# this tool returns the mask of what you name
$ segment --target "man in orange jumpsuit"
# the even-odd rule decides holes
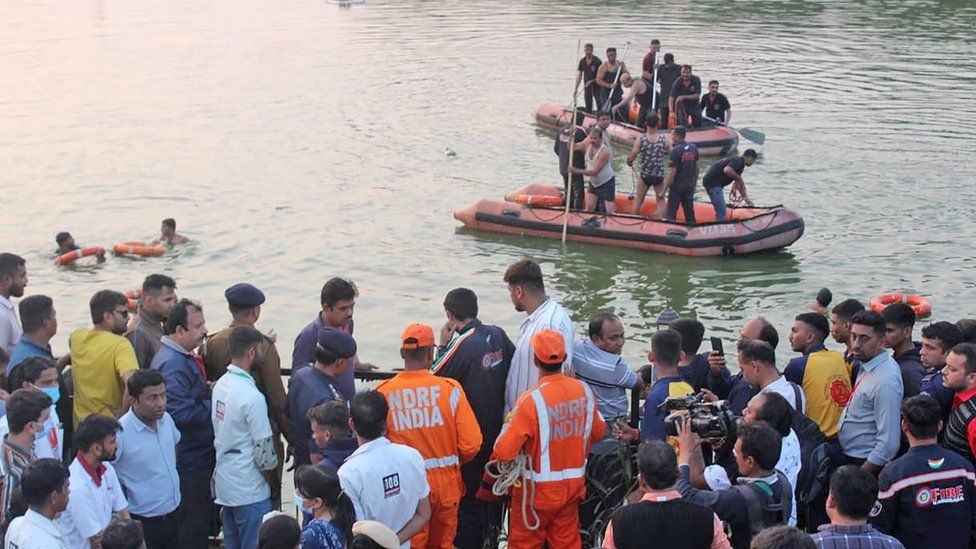
[[[393,442],[409,446],[419,451],[424,458],[430,491],[431,517],[424,529],[411,539],[412,549],[436,548],[452,549],[457,526],[459,502],[465,490],[460,473],[460,465],[471,461],[481,448],[482,436],[478,422],[459,383],[454,379],[437,377],[429,372],[433,362],[435,343],[433,330],[428,325],[414,324],[407,327],[402,336],[401,356],[404,361],[404,370],[393,378],[380,384],[376,389],[388,400],[387,437]]]
[[[534,501],[525,504],[529,516],[523,516],[523,487],[512,490],[509,535],[509,546],[517,549],[542,547],[545,541],[549,547],[564,549],[581,548],[579,525],[579,502],[585,495],[585,469],[590,445],[604,438],[606,425],[598,410],[594,396],[586,384],[563,375],[561,365],[566,355],[563,337],[559,332],[544,329],[533,336],[531,342],[534,352],[534,361],[540,376],[538,383],[520,396],[494,447],[494,457],[500,461],[513,461],[521,451],[531,459],[531,470],[526,472],[527,482],[534,482]],[[534,531],[528,527],[536,520],[529,508],[538,515],[539,525]]]

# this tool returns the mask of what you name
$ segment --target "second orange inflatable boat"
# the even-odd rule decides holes
[[[804,231],[804,219],[796,212],[781,206],[744,208],[729,207],[729,220],[715,223],[714,208],[708,203],[695,203],[697,225],[690,226],[683,223],[683,216],[679,210],[677,221],[649,218],[657,205],[652,194],[643,204],[640,215],[619,214],[611,215],[573,210],[569,212],[567,239],[577,241],[692,256],[740,255],[787,247],[800,238]],[[548,238],[561,238],[564,210],[561,205],[561,189],[546,185],[529,185],[507,195],[504,201],[483,199],[455,212],[454,217],[469,227],[486,231],[537,236]],[[632,195],[618,193],[615,200],[618,212],[629,212],[633,204]]]

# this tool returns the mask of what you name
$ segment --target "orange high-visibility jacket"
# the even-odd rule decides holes
[[[585,496],[585,467],[591,444],[602,439],[606,432],[606,424],[599,412],[592,392],[586,384],[559,373],[542,377],[534,387],[520,396],[494,447],[494,457],[501,461],[512,461],[521,450],[532,459],[532,471],[527,471],[529,480],[535,483],[535,506],[540,509],[557,509]]]
[[[460,474],[460,465],[469,462],[479,452],[482,442],[482,436],[478,422],[459,383],[453,379],[437,377],[426,370],[404,371],[377,386],[377,390],[387,398],[389,409],[387,421],[387,437],[393,442],[409,446],[419,451],[424,459],[432,496],[444,504],[452,504],[459,501],[465,490]]]

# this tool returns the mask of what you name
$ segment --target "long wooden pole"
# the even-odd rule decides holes
[[[577,92],[576,79],[574,78],[573,106],[571,117],[568,128],[569,130],[568,143],[569,149],[567,171],[567,184],[562,234],[562,242],[565,243],[567,239],[569,212],[573,194],[573,183],[574,175],[572,171],[574,157],[577,107]],[[574,64],[578,62],[581,43],[581,39],[578,38],[576,54],[574,58]]]

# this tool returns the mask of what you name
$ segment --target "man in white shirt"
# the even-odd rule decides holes
[[[797,395],[799,395],[799,412],[806,413],[806,401],[802,389],[798,392],[794,390],[793,384],[780,374],[775,364],[775,352],[772,346],[764,341],[749,339],[743,339],[738,342],[738,360],[744,379],[748,384],[759,387],[761,392],[771,392],[781,394],[795,409],[797,401]]]
[[[25,468],[21,478],[21,491],[28,508],[26,514],[13,520],[6,533],[5,549],[69,549],[68,541],[53,519],[67,508],[69,500],[68,468],[58,460],[46,458],[34,461]]]
[[[531,343],[532,336],[543,330],[555,330],[563,336],[567,355],[563,365],[564,372],[571,373],[574,336],[574,324],[565,309],[559,305],[546,294],[541,267],[532,259],[524,259],[509,266],[502,278],[507,285],[512,303],[517,311],[527,313],[528,317],[521,324],[514,354],[506,383],[506,411],[511,410],[519,396],[524,392],[537,384],[539,377],[534,361],[534,353]]]
[[[265,398],[258,389],[250,371],[258,357],[259,349],[265,337],[252,326],[241,325],[233,328],[229,336],[229,348],[231,360],[226,372],[217,382],[213,390],[211,419],[214,427],[216,456],[214,479],[216,503],[222,506],[222,518],[225,548],[230,549],[248,549],[256,547],[262,517],[272,509],[270,488],[261,471],[272,471],[277,465],[277,456]]]
[[[13,348],[20,340],[22,333],[21,326],[17,318],[11,298],[16,297],[23,297],[24,289],[28,282],[25,259],[12,253],[0,253],[0,349],[4,350],[8,356],[12,353]]]
[[[69,468],[70,474],[70,497],[67,507],[58,520],[58,526],[72,549],[85,549],[100,545],[101,534],[115,515],[130,519],[127,502],[111,461],[115,458],[117,443],[116,433],[122,428],[116,420],[97,414],[91,414],[81,421],[74,433],[73,440],[79,451]]]
[[[176,447],[181,437],[171,416],[166,411],[166,392],[164,377],[157,370],[143,369],[134,372],[126,383],[132,408],[119,420],[123,430],[117,435],[118,447],[113,464],[127,496],[130,515],[141,523],[147,549],[178,549],[179,518],[177,510],[181,500],[180,481],[176,466]]]
[[[424,460],[418,451],[409,447],[392,443],[384,436],[389,408],[385,397],[374,389],[355,394],[350,404],[350,426],[356,435],[359,447],[338,470],[341,487],[353,502],[358,520],[374,520],[386,525],[396,532],[402,549],[410,549],[410,539],[424,528],[431,515],[428,484]]]

